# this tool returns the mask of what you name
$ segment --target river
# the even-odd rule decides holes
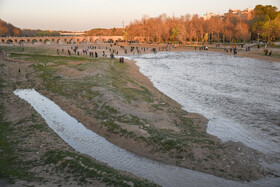
[[[150,79],[156,88],[182,105],[183,109],[203,115],[210,120],[207,126],[207,132],[219,138],[223,141],[228,141],[241,142],[247,146],[267,154],[279,155],[280,151],[280,63],[263,61],[254,59],[225,55],[220,53],[193,51],[189,52],[161,52],[154,54],[146,54],[138,56],[130,56],[129,58],[136,61],[142,73]]]

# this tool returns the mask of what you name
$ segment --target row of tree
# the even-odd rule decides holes
[[[274,41],[278,39],[279,41],[280,37],[280,11],[278,12],[277,13],[277,8],[274,6],[267,6],[257,5],[254,10],[254,17],[252,21],[251,22],[251,30],[255,37],[261,35],[262,38],[269,41],[269,40],[273,40]]]
[[[14,26],[13,25],[6,22],[0,19],[0,36],[20,36],[22,31],[20,31],[22,30]]]
[[[25,36],[29,37],[40,36],[59,36],[60,34],[60,32],[56,31],[46,31],[37,29],[37,30],[28,29],[24,29],[22,30],[19,28],[15,27],[15,26],[0,19],[0,36]]]
[[[94,29],[85,32],[86,35],[105,36],[119,36],[124,35],[127,41],[132,41],[136,39],[145,42],[178,42],[182,43],[198,41],[205,42],[211,41],[220,42],[234,41],[241,42],[245,42],[251,40],[259,40],[274,41],[280,39],[280,11],[274,6],[269,5],[265,6],[261,5],[257,5],[253,12],[253,16],[244,16],[231,12],[228,13],[223,16],[213,16],[209,19],[205,19],[197,15],[198,14],[192,16],[188,14],[180,17],[169,17],[165,14],[159,15],[161,16],[151,18],[147,16],[142,17],[142,19],[134,21],[124,29],[122,28],[100,29]],[[22,30],[0,19],[0,36],[60,36],[60,31],[48,31],[24,29]]]
[[[122,36],[124,33],[124,29],[122,28],[113,28],[109,29],[99,28],[95,28],[97,29],[92,29],[88,31],[85,32],[86,35],[95,36]]]
[[[276,7],[269,5],[265,6],[261,5],[257,5],[254,10],[251,18],[238,15],[230,12],[222,16],[214,16],[209,19],[205,19],[197,15],[192,16],[188,14],[180,17],[169,17],[165,14],[152,18],[145,16],[141,20],[136,20],[126,27],[125,36],[127,40],[132,40],[136,37],[146,42],[179,42],[181,43],[197,41],[205,42],[208,41],[220,41],[218,42],[233,41],[244,42],[254,39],[261,39],[269,41],[272,40],[279,40],[280,36],[280,12],[278,12]]]
[[[37,36],[41,37],[39,36],[60,36],[60,32],[58,31],[54,31],[42,30],[36,29],[38,30],[27,29],[23,29],[21,33],[21,36],[32,37]]]
[[[66,32],[67,33],[71,33],[71,31],[53,31],[43,30],[35,29],[37,30],[29,29],[22,29],[15,27],[15,26],[0,19],[0,36],[23,36],[27,37],[44,36],[60,36],[60,32],[62,33]],[[95,28],[97,29],[92,29],[88,31],[85,32],[85,35],[96,36],[122,36],[124,33],[124,29],[122,28],[113,28],[109,29]]]

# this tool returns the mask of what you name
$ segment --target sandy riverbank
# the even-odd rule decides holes
[[[99,57],[103,57],[103,52],[109,57],[111,52],[114,50],[114,55],[121,56],[139,54],[153,53],[152,49],[155,48],[157,52],[164,51],[200,51],[199,46],[170,45],[162,44],[135,44],[119,43],[115,45],[106,43],[97,43],[89,44],[86,43],[82,44],[70,44],[64,45],[66,44],[56,45],[48,45],[42,44],[44,45],[36,44],[37,45],[30,44],[24,45],[27,47],[36,47],[44,49],[49,49],[58,50],[60,55],[67,55],[67,50],[70,50],[72,55],[77,55],[79,51],[79,56],[89,56],[89,52],[97,52]],[[264,55],[264,47],[259,48],[259,50],[256,45],[247,44],[252,47],[250,51],[245,51],[246,45],[242,48],[240,46],[236,48],[238,52],[235,56],[245,57],[258,59],[271,62],[272,61],[276,62],[280,62],[280,48],[278,47],[271,48],[267,48],[267,50],[272,52],[273,56],[268,56]],[[213,52],[217,52],[225,54],[234,56],[233,52],[230,52],[229,48],[233,46],[226,44],[221,44],[220,47],[215,47],[215,43],[210,45],[206,45],[209,47],[207,51]],[[82,53],[84,49],[89,49],[87,54]],[[75,47],[78,47],[76,53],[73,51]],[[131,47],[135,47],[133,51],[130,51]],[[125,54],[125,48],[128,51]],[[227,52],[223,49],[228,49],[228,52]],[[6,46],[13,46],[11,45],[3,45]],[[118,54],[115,53],[118,52]]]
[[[156,160],[172,164],[234,180],[253,180],[270,175],[270,172],[265,170],[259,163],[259,159],[265,156],[240,144],[230,142],[223,144],[216,138],[205,133],[207,119],[197,114],[191,114],[182,110],[180,105],[157,90],[150,81],[149,79],[140,73],[138,68],[133,61],[125,60],[125,66],[121,66],[117,63],[106,60],[104,62],[88,62],[84,59],[76,61],[67,60],[63,65],[54,66],[56,58],[49,60],[40,62],[24,55],[17,57],[10,56],[11,61],[2,61],[5,78],[11,86],[6,92],[9,93],[14,89],[33,87],[41,93],[51,99],[72,116],[83,123],[87,128],[91,129],[115,144],[137,154]],[[80,92],[73,91],[72,88],[67,88],[67,92],[63,87],[61,93],[45,82],[52,80],[54,85],[59,83],[54,77],[61,76],[64,83],[62,86],[74,81],[84,80],[88,76],[97,75],[89,80],[94,82],[96,78],[99,82],[92,87],[86,86],[90,88],[89,93],[85,90]],[[14,102],[9,107],[8,122],[17,123],[15,116],[23,117],[14,109],[19,107],[14,103],[24,103],[10,94],[9,97],[13,98]],[[49,78],[45,80],[38,75],[51,70],[44,68],[52,67],[60,71],[53,71]],[[56,55],[57,46],[43,46],[43,49],[50,49],[45,54]],[[45,65],[36,70],[32,64],[41,64]],[[98,49],[99,57],[107,47]],[[60,46],[59,50],[69,48],[72,46]],[[116,71],[116,75],[113,78],[108,76]],[[97,94],[94,98],[86,93]],[[24,53],[29,53],[33,52],[25,49]],[[33,143],[41,139],[37,136]],[[88,47],[85,45],[78,48],[82,49]],[[18,68],[22,69],[19,76]],[[65,94],[66,92],[73,93],[73,95]],[[51,140],[55,135],[49,135]],[[60,141],[57,145],[64,145]],[[171,50],[182,50],[177,48]],[[194,50],[192,48],[183,50]],[[113,130],[112,127],[119,127]],[[121,50],[118,54],[122,55]],[[108,82],[102,82],[108,79]],[[73,88],[78,85],[72,85]],[[49,150],[54,147],[48,147]],[[190,122],[190,118],[194,123]],[[32,146],[31,142],[28,146]],[[11,104],[7,102],[6,105]],[[127,118],[120,118],[123,116]]]

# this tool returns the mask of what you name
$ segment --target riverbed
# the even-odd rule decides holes
[[[161,52],[154,54],[146,54],[138,56],[130,56],[129,58],[136,61],[137,65],[140,67],[140,71],[150,79],[156,88],[182,105],[183,109],[203,115],[210,120],[207,125],[207,133],[211,134],[219,138],[223,141],[228,141],[241,142],[247,146],[267,154],[279,155],[280,151],[280,73],[280,63],[263,61],[249,58],[226,55],[220,53],[193,51],[183,52]]]
[[[280,178],[268,178],[248,183],[244,183],[227,180],[211,175],[179,167],[153,161],[143,157],[138,156],[112,144],[105,139],[94,132],[86,128],[83,124],[79,122],[64,111],[56,104],[33,89],[14,90],[14,94],[28,102],[45,120],[48,125],[67,143],[77,151],[90,156],[116,169],[126,171],[154,182],[162,186],[277,186],[280,182]]]

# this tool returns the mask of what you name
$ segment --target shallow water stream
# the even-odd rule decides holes
[[[263,61],[249,58],[245,58],[226,55],[219,53],[193,51],[195,52],[160,52],[156,54],[148,54],[137,56],[130,56],[129,58],[135,60],[142,73],[148,77],[158,89],[179,103],[189,112],[194,112],[204,115],[209,121],[207,128],[208,133],[218,137],[223,141],[230,141],[241,142],[247,146],[267,154],[280,155],[280,63]]]
[[[267,186],[277,186],[280,182],[280,178],[276,178],[264,179],[249,183],[243,183],[231,181],[211,175],[186,169],[153,161],[136,155],[114,145],[92,131],[86,128],[74,118],[69,115],[53,102],[33,89],[26,89],[22,90],[17,90],[13,93],[28,102],[45,120],[49,126],[51,128],[66,142],[77,151],[90,156],[114,168],[132,173],[133,174],[147,179],[163,186],[173,187],[188,186]]]

